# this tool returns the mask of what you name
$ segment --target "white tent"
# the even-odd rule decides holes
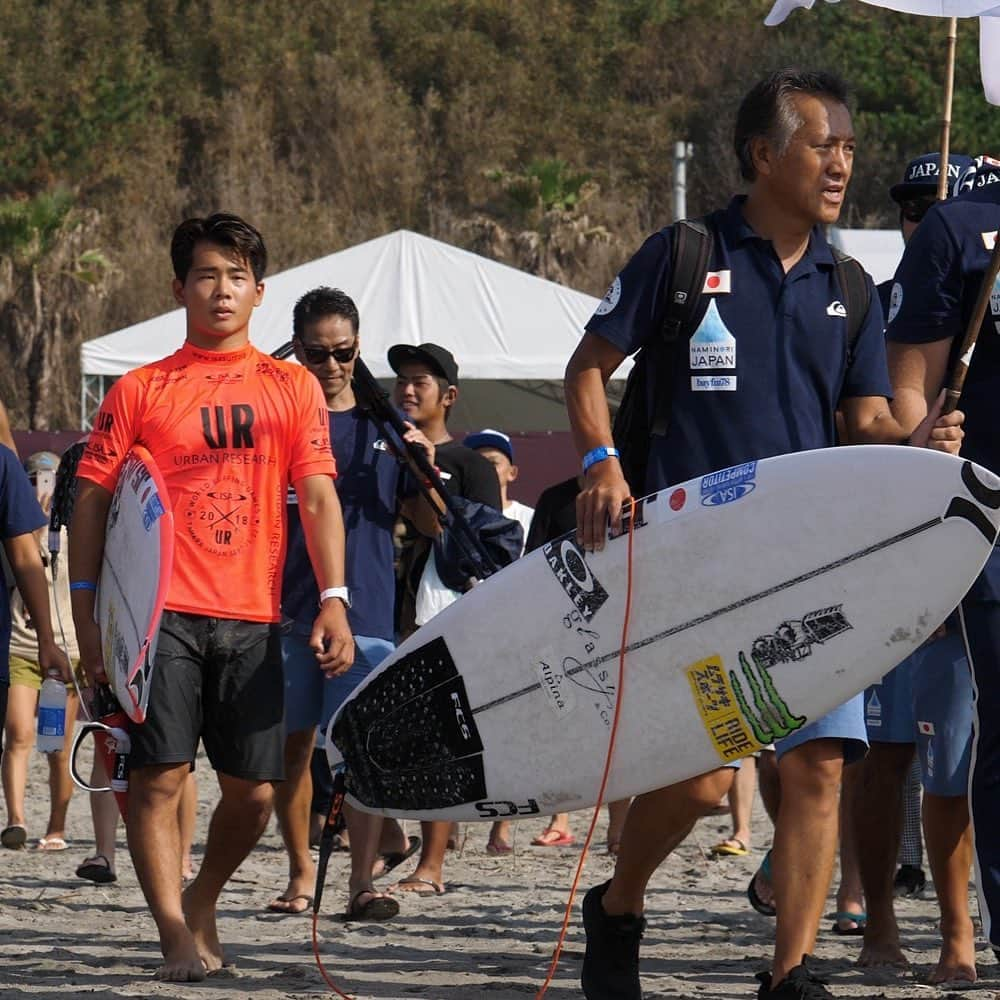
[[[565,365],[600,300],[413,232],[401,230],[265,278],[265,295],[251,322],[251,340],[262,350],[271,352],[290,339],[293,304],[306,292],[322,284],[343,289],[356,301],[361,317],[362,357],[377,378],[392,377],[385,355],[391,344],[433,342],[451,349],[460,367],[460,397],[455,416],[458,427],[497,426],[509,430],[555,430],[567,427],[562,405],[561,382]],[[88,428],[97,405],[115,377],[178,349],[184,338],[184,312],[179,309],[83,344],[82,353],[84,426]]]
[[[876,284],[892,278],[903,253],[904,245],[900,229],[843,229],[835,227],[830,230],[830,240],[832,244],[857,259],[872,276]]]

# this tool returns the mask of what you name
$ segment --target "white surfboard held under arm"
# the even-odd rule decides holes
[[[739,465],[650,495],[636,505],[632,596],[619,730],[606,798],[614,801],[702,773],[802,728],[880,678],[930,636],[966,593],[993,548],[1000,525],[1000,478],[968,461],[917,448],[865,446],[802,453]],[[348,800],[363,810],[401,817],[466,820],[546,814],[592,806],[597,797],[616,700],[627,577],[627,538],[620,534],[599,553],[584,554],[570,537],[548,544],[476,587],[409,638],[346,702],[326,733],[330,766],[346,763]]]
[[[174,526],[169,497],[159,469],[146,449],[137,445],[130,450],[122,466],[108,515],[105,543],[95,611],[102,635],[104,666],[120,704],[134,722],[145,721],[158,630],[171,574]]]

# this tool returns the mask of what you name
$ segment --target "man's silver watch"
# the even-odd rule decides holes
[[[346,586],[340,586],[324,589],[319,596],[319,601],[320,607],[327,599],[336,598],[341,600],[346,608],[350,608],[351,604],[349,590]]]

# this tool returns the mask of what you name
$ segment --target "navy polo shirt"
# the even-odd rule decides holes
[[[352,603],[347,615],[352,634],[392,641],[395,592],[392,532],[396,517],[400,465],[382,437],[377,425],[356,408],[341,412],[329,412],[331,446],[338,465],[337,491],[342,508],[346,537],[346,577]],[[308,554],[294,490],[289,490],[288,549],[282,583],[282,611],[300,626],[310,626],[317,615],[319,593]]]
[[[889,341],[916,344],[953,339],[949,369],[956,358],[987,267],[1000,218],[1000,182],[932,207],[909,242],[895,276],[887,333]],[[1000,430],[997,401],[1000,390],[1000,285],[998,281],[983,323],[959,405],[966,415],[962,455],[1000,474]]]
[[[886,364],[881,307],[869,277],[870,306],[857,339],[851,364],[847,362],[847,318],[832,251],[818,227],[813,230],[806,253],[786,275],[770,243],[757,235],[742,216],[743,197],[735,197],[727,208],[711,214],[710,221],[715,237],[697,330],[674,343],[672,407],[667,435],[653,439],[645,487],[649,491],[752,460],[835,445],[835,412],[842,397],[891,396]],[[671,265],[671,232],[670,227],[650,236],[616,279],[586,328],[629,355],[660,335],[665,311],[665,280]]]
[[[38,503],[35,490],[14,452],[0,443],[0,541],[31,533],[49,522]],[[0,571],[0,684],[7,684],[9,680],[9,649],[11,625],[9,595]]]

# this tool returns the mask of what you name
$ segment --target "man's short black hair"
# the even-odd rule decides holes
[[[756,176],[751,149],[752,140],[763,136],[772,142],[779,153],[783,153],[802,122],[792,99],[794,94],[800,93],[829,98],[847,106],[850,95],[846,84],[838,75],[822,71],[807,71],[794,68],[786,68],[774,72],[756,84],[744,97],[738,110],[734,132],[734,146],[742,177],[751,182]]]
[[[306,293],[296,304],[293,311],[293,339],[301,339],[307,325],[330,316],[338,316],[348,320],[352,326],[354,334],[358,334],[360,324],[358,310],[353,300],[342,290],[325,286],[321,286]]]
[[[170,250],[175,277],[184,283],[191,268],[195,246],[201,242],[209,242],[229,250],[248,264],[258,285],[263,279],[267,263],[267,252],[261,234],[251,225],[235,215],[226,213],[216,213],[206,218],[190,218],[181,223],[174,232]]]

